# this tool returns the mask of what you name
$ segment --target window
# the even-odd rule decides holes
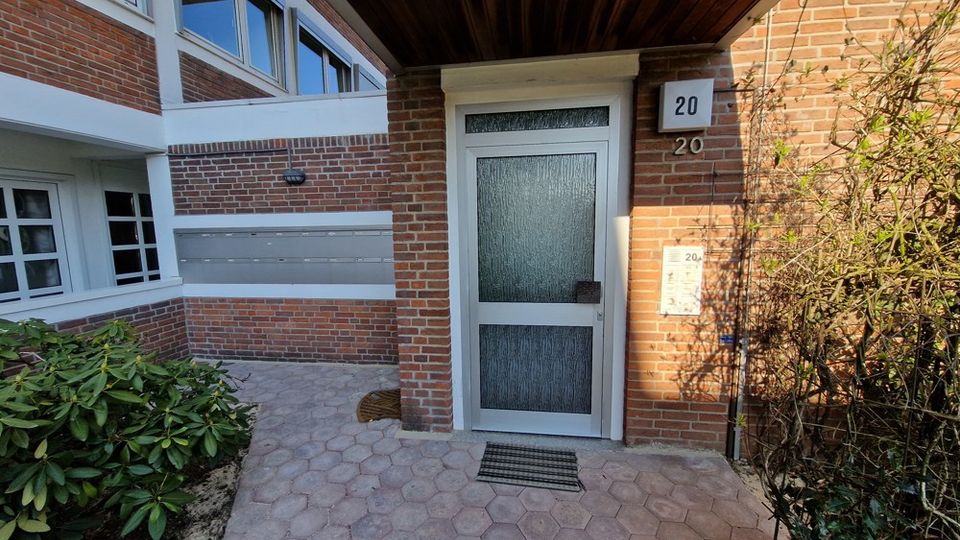
[[[119,0],[123,3],[137,10],[146,15],[149,15],[149,0]]]
[[[382,90],[383,88],[376,80],[376,79],[360,66],[356,65],[355,67],[356,79],[355,87],[357,91],[365,91]]]
[[[36,182],[3,182],[0,186],[0,303],[60,294],[67,290],[63,278],[67,269],[56,185]]]
[[[299,38],[297,64],[298,70],[298,89],[300,95],[323,94],[349,92],[351,88],[351,72],[349,66],[320,42],[322,41],[302,26],[299,31]]]
[[[184,28],[212,43],[238,59],[278,81],[281,80],[282,36],[282,9],[271,0],[181,0],[181,23]]]
[[[118,286],[160,279],[157,249],[150,194],[110,191],[105,191],[105,197],[110,241],[115,279]]]

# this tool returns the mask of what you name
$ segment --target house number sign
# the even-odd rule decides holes
[[[658,131],[662,133],[692,131],[696,131],[709,128],[711,123],[714,79],[694,79],[690,80],[666,82],[661,87],[659,124]],[[700,139],[699,147],[695,147],[691,141],[685,141],[684,147],[694,154],[702,150],[702,139]]]
[[[703,278],[704,258],[704,248],[697,246],[673,246],[664,248],[663,253],[660,304],[660,313],[666,315],[699,315],[701,310],[701,294]]]

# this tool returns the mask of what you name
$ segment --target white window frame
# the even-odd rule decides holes
[[[6,218],[0,218],[0,225],[8,227],[11,246],[11,255],[0,256],[0,263],[15,263],[18,290],[0,294],[0,302],[9,302],[67,293],[71,291],[71,285],[57,183],[0,179],[0,187],[3,191]],[[16,189],[46,191],[51,211],[51,218],[17,218],[12,190]],[[31,225],[52,226],[56,248],[54,252],[31,254],[23,254],[19,231],[19,227]],[[25,263],[31,261],[57,259],[61,285],[30,290],[27,278]]]
[[[250,51],[250,40],[247,11],[247,0],[233,0],[239,52],[238,56],[189,28],[184,23],[182,13],[182,0],[177,0],[177,18],[179,31],[183,34],[197,40],[210,47],[220,54],[239,63],[246,68],[283,88],[285,83],[284,40],[284,9],[283,5],[273,0],[249,0],[263,5],[272,12],[271,21],[273,40],[271,47],[276,69],[276,74],[267,73],[252,63],[252,55]],[[136,0],[142,2],[147,0]]]
[[[115,0],[115,1],[148,17],[152,16],[152,8],[150,0]]]
[[[107,240],[110,250],[110,266],[112,274],[113,286],[120,287],[145,283],[160,279],[159,259],[157,269],[149,270],[146,253],[147,249],[157,250],[157,242],[145,243],[143,231],[143,223],[149,222],[154,224],[154,233],[155,239],[157,234],[154,216],[144,216],[141,208],[140,195],[150,196],[149,191],[126,189],[103,189],[107,232]],[[106,203],[106,192],[113,192],[133,195],[134,211],[135,216],[110,216]],[[128,251],[138,249],[141,265],[141,270],[136,272],[117,274],[113,254],[118,251]],[[112,222],[136,223],[137,243],[115,245],[110,235],[110,226]],[[141,278],[140,281],[122,284],[118,281],[133,278]]]
[[[301,33],[306,33],[314,43],[308,46],[312,49],[319,47],[322,59],[322,74],[324,90],[323,95],[346,93],[355,91],[356,64],[343,52],[335,48],[328,37],[318,28],[303,18],[296,9],[291,9],[294,46],[294,58],[296,86],[297,95],[303,95],[300,88],[300,55]],[[344,66],[345,72],[342,77],[345,86],[344,90],[331,91],[328,71],[330,64],[330,58],[334,58]]]

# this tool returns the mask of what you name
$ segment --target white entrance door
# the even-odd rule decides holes
[[[509,145],[489,145],[494,139],[485,134],[486,146],[467,146],[464,164],[467,182],[468,248],[469,267],[472,428],[484,430],[600,437],[603,379],[603,293],[607,168],[607,141],[569,142],[576,130],[568,130],[569,136],[543,137],[544,133],[512,134]],[[568,142],[543,142],[560,139]]]

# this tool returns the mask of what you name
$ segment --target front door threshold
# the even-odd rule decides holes
[[[573,437],[549,435],[539,435],[485,431],[454,430],[450,441],[470,443],[488,442],[557,448],[561,448],[577,450],[602,451],[622,451],[624,447],[623,441],[618,441],[588,437]]]

